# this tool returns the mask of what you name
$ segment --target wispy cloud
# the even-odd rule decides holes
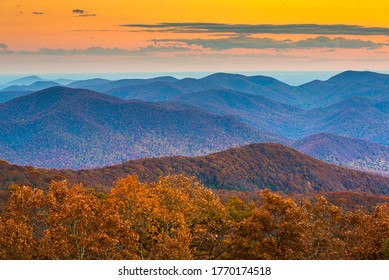
[[[93,13],[89,13],[86,11],[82,9],[74,9],[73,8],[72,13],[75,14],[80,17],[93,17],[97,16],[97,15]]]
[[[25,50],[17,51],[8,50],[6,45],[0,43],[0,51],[1,49],[0,55],[14,55],[53,56],[75,56],[79,55],[84,56],[128,56],[151,55],[154,53],[165,52],[169,52],[173,53],[176,52],[191,51],[191,49],[173,45],[167,46],[150,45],[146,47],[135,50],[129,50],[117,48],[111,48],[93,47],[85,49],[56,49],[42,48],[38,50],[34,51],[29,51]]]
[[[74,9],[73,8],[72,13],[77,14],[84,14],[85,12],[85,10],[79,9]]]
[[[8,54],[29,55],[51,55],[55,56],[72,55],[98,55],[96,56],[105,55],[128,55],[133,54],[134,51],[117,48],[108,48],[94,47],[84,49],[56,49],[42,48],[36,51],[29,51],[25,50],[17,51],[9,51],[5,52]]]
[[[94,17],[98,15],[95,14],[81,14],[83,15],[79,15],[79,17]]]
[[[291,24],[281,25],[261,24],[257,25],[243,24],[204,23],[169,23],[147,24],[124,24],[119,26],[131,28],[134,32],[140,30],[150,32],[164,32],[187,33],[212,33],[245,34],[306,34],[329,35],[384,35],[389,36],[389,28],[383,27],[368,27],[356,25],[346,25],[342,24],[334,25],[306,24]]]
[[[331,48],[354,49],[358,49],[362,48],[369,49],[375,49],[389,45],[389,43],[376,43],[370,40],[350,39],[339,37],[332,39],[325,36],[321,36],[298,41],[286,40],[277,40],[270,38],[256,38],[248,36],[231,36],[233,37],[214,39],[171,39],[153,40],[154,42],[161,43],[167,42],[168,43],[184,43],[190,46],[195,45],[210,49],[219,50],[223,50],[236,48],[251,49],[292,49],[315,48]]]
[[[148,45],[147,47],[139,49],[140,52],[148,53],[159,52],[172,52],[170,53],[179,52],[192,51],[192,49],[188,47],[178,46],[174,44],[172,45],[165,45],[167,46],[161,45]]]
[[[314,38],[310,38],[296,42],[294,46],[302,48],[333,48],[354,49],[358,49],[362,48],[369,49],[375,49],[389,45],[389,43],[377,43],[370,40],[353,39],[349,39],[341,37],[338,37],[333,39],[323,36]]]
[[[42,15],[45,13],[41,12],[32,12],[32,14],[37,15]]]

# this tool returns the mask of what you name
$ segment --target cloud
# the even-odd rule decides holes
[[[42,15],[45,13],[41,12],[32,12],[32,14],[37,15]]]
[[[73,9],[72,12],[73,14],[77,14],[79,18],[80,17],[93,17],[97,16],[97,15],[93,13],[93,14],[87,12],[87,11],[80,9]]]
[[[105,55],[128,55],[133,54],[133,51],[123,49],[115,48],[108,48],[94,47],[90,47],[92,48],[82,49],[52,49],[44,48],[40,49],[37,51],[22,51],[18,53],[20,54],[24,54],[45,55],[98,55],[96,56]]]
[[[284,48],[291,47],[287,40],[283,41],[278,41],[273,39],[267,38],[255,38],[243,36],[234,36],[234,37],[215,39],[168,39],[156,40],[156,42],[167,42],[171,43],[173,42],[180,43],[184,43],[190,46],[196,45],[205,48],[219,50],[223,50],[235,48],[255,49],[272,48]]]
[[[155,51],[167,52],[169,49],[169,47],[158,47],[150,46],[136,50],[129,50],[117,48],[111,48],[93,47],[85,49],[56,49],[42,48],[38,50],[34,51],[23,50],[19,51],[5,50],[7,45],[4,45],[4,51],[0,52],[0,54],[7,55],[21,55],[44,56],[75,56],[79,55],[86,56],[131,56],[148,55]],[[179,52],[179,48],[176,47],[171,49]],[[1,48],[3,44],[0,44],[0,50]]]
[[[292,24],[280,25],[262,24],[258,25],[242,24],[203,23],[159,23],[157,24],[124,24],[119,26],[127,27],[134,29],[143,29],[140,31],[157,32],[193,33],[221,33],[244,34],[306,34],[329,35],[384,35],[389,36],[389,28],[383,27],[368,27],[356,25],[346,25],[342,24],[334,25],[306,24]]]
[[[236,48],[251,49],[292,49],[315,48],[331,48],[354,49],[366,48],[367,49],[375,49],[389,45],[389,43],[376,43],[372,41],[368,41],[357,39],[347,39],[342,37],[338,37],[333,39],[325,36],[321,36],[298,41],[286,40],[277,40],[269,38],[256,38],[248,36],[233,36],[233,37],[214,39],[171,39],[153,40],[157,43],[184,43],[190,46],[196,45],[204,48],[218,50],[223,50]]]
[[[339,37],[332,39],[325,36],[319,36],[321,37],[311,38],[304,40],[299,41],[294,44],[296,47],[309,48],[333,48],[354,49],[358,49],[362,48],[371,49],[376,49],[384,46],[388,46],[389,43],[376,43],[372,41],[368,40],[369,41],[357,39],[348,39],[341,37]]]
[[[79,17],[94,17],[98,15],[95,14],[81,14],[83,15],[79,15]]]
[[[79,9],[74,9],[73,8],[72,13],[77,14],[84,14],[85,12],[85,10]]]
[[[179,52],[192,51],[192,49],[188,47],[178,46],[174,44],[173,45],[169,45],[165,46],[161,45],[148,45],[147,47],[139,49],[139,52],[149,53],[156,52]]]
[[[132,50],[117,48],[105,48],[96,46],[84,49],[64,49],[60,48],[56,49],[50,48],[42,48],[38,50],[22,50],[18,51],[7,49],[7,45],[0,43],[0,50],[2,55],[32,55],[55,56],[65,56],[82,55],[105,56],[122,56],[145,55],[151,55],[154,53],[175,53],[188,51],[189,52],[194,52],[193,48],[183,43],[175,43],[163,42],[163,44],[159,44],[157,40],[153,40],[153,43],[141,48]]]

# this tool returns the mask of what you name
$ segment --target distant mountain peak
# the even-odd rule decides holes
[[[43,81],[45,80],[40,77],[35,75],[29,75],[31,76],[26,76],[6,83],[3,85],[4,87],[13,86],[32,85],[31,84],[36,82],[39,81]]]
[[[332,83],[338,84],[347,83],[374,83],[386,81],[386,83],[389,83],[389,75],[368,71],[359,71],[349,70],[338,74],[334,76],[327,80],[327,82]]]
[[[214,73],[209,75],[203,78],[210,78],[227,77],[246,77],[240,74],[233,73],[217,72],[218,73]]]

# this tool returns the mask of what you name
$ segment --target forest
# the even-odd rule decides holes
[[[0,207],[0,259],[85,259],[203,259],[302,259],[306,260],[323,259],[389,259],[389,204],[377,203],[373,208],[356,207],[347,209],[336,205],[320,194],[288,196],[266,189],[257,192],[249,197],[243,193],[234,191],[214,192],[192,177],[180,175],[161,176],[156,182],[143,182],[133,175],[117,180],[113,187],[105,192],[78,184],[71,184],[66,181],[53,181],[47,189],[13,184],[9,186],[10,195]]]

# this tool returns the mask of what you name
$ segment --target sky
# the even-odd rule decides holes
[[[194,1],[172,0],[150,0],[146,1],[118,0],[107,1],[97,0],[0,0],[0,74],[47,73],[178,72],[315,71],[371,70],[389,71],[389,1],[329,0],[324,1],[286,0],[198,0]]]

